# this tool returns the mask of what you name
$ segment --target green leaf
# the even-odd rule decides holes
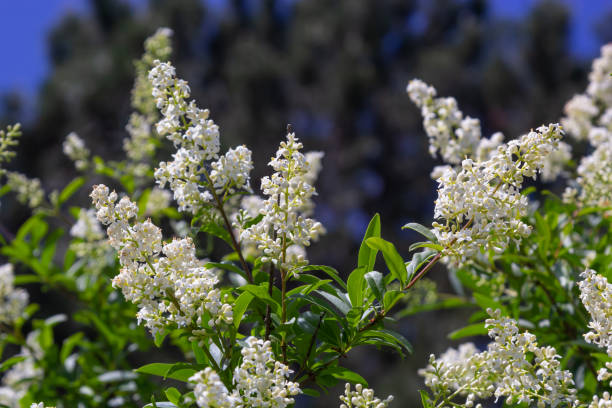
[[[237,330],[241,322],[243,316],[248,306],[254,297],[251,293],[247,292],[242,292],[234,302],[233,307],[233,324]]]
[[[377,213],[373,217],[368,226],[360,247],[358,255],[358,268],[363,268],[366,272],[373,271],[378,250],[374,249],[367,245],[366,240],[372,237],[380,237],[381,231],[380,215]]]
[[[507,310],[505,306],[501,303],[491,298],[480,293],[473,293],[473,296],[477,304],[485,311],[489,308],[494,310],[498,309],[502,311],[502,314],[507,315]]]
[[[428,241],[424,241],[426,242],[418,242],[413,244],[409,247],[409,251],[412,251],[419,248],[423,248],[424,247],[433,249],[440,252],[441,251],[445,249],[442,245],[433,243]]]
[[[159,376],[164,378],[169,378],[184,382],[187,382],[188,378],[198,371],[189,365],[184,363],[169,364],[171,363],[151,363],[134,370],[135,372]]]
[[[382,302],[384,294],[383,276],[380,272],[372,271],[365,274],[365,279],[372,292],[377,299]]]
[[[273,307],[273,309],[276,313],[280,313],[281,306],[276,300],[272,298],[268,292],[267,286],[261,286],[250,284],[246,284],[248,285],[241,286],[238,290],[249,293],[256,298]]]
[[[165,390],[164,391],[164,392],[169,401],[178,406],[180,402],[181,394],[176,388],[172,387],[169,388]]]
[[[358,307],[362,306],[364,295],[364,276],[366,272],[366,268],[361,267],[354,270],[349,276],[347,282],[347,289],[350,301],[353,307]]]
[[[64,363],[66,359],[81,340],[84,336],[83,332],[79,332],[72,335],[65,339],[62,345],[60,353],[60,361]]]
[[[306,389],[302,389],[302,393],[308,396],[316,398],[320,397],[320,393],[317,390],[309,388],[304,388]]]
[[[488,331],[485,327],[484,321],[479,323],[472,324],[452,332],[448,335],[449,339],[455,340],[467,337],[482,335],[487,335]]]
[[[200,364],[206,364],[208,361],[208,357],[207,359],[206,355],[202,349],[198,344],[198,342],[194,341],[191,342],[191,347],[195,357],[197,363]]]
[[[200,231],[205,232],[223,240],[233,249],[233,243],[230,235],[226,229],[214,222],[211,221],[206,223],[200,227]]]
[[[6,360],[0,364],[0,372],[3,372],[9,369],[16,364],[26,359],[28,357],[24,356],[15,356]]]
[[[437,253],[435,251],[429,248],[428,248],[420,252],[414,254],[410,262],[406,265],[407,275],[407,281],[410,281],[415,273],[417,271]]]
[[[392,309],[395,304],[404,296],[403,292],[399,290],[390,290],[385,293],[383,300],[383,304],[384,310],[388,311]]]
[[[319,294],[321,296],[336,307],[344,316],[350,311],[351,307],[349,302],[346,298],[346,294],[342,293],[342,292],[334,294],[329,293],[318,289],[315,293]]]
[[[368,385],[367,381],[361,376],[357,373],[350,370],[346,368],[338,366],[333,366],[335,367],[330,367],[322,372],[326,374],[331,374],[331,376],[337,379],[343,380],[355,384],[361,384],[367,387]]]
[[[419,233],[425,237],[430,241],[435,243],[437,240],[435,236],[432,231],[428,228],[418,223],[408,223],[401,228],[404,229],[411,229]]]
[[[300,269],[300,273],[319,270],[325,273],[331,277],[342,289],[346,291],[347,289],[346,283],[340,278],[338,272],[333,268],[328,266],[320,265],[310,265]]]
[[[85,179],[82,177],[77,177],[68,184],[62,191],[59,195],[58,200],[58,206],[64,203],[85,183]]]
[[[434,408],[433,402],[432,401],[427,392],[423,390],[418,391],[420,392],[421,399],[423,406],[423,408]]]
[[[380,250],[383,254],[384,259],[387,266],[391,273],[403,286],[406,282],[407,274],[405,263],[393,244],[379,237],[367,238],[366,244],[371,248]]]

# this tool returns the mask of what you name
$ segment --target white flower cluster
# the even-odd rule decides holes
[[[441,221],[433,223],[433,231],[441,245],[445,247],[446,261],[459,264],[476,255],[481,249],[486,250],[492,249],[499,252],[504,250],[511,239],[517,241],[530,234],[530,227],[520,220],[526,213],[528,205],[527,199],[519,192],[524,177],[535,177],[545,162],[545,158],[555,150],[561,137],[561,130],[558,125],[552,124],[538,129],[498,147],[490,159],[482,161],[463,160],[459,170],[448,166],[438,180],[438,197],[435,203],[434,218]]]
[[[2,167],[2,163],[10,162],[16,153],[12,150],[18,143],[18,139],[21,135],[20,124],[18,123],[14,125],[9,125],[6,130],[0,130],[0,176],[4,174],[5,171]]]
[[[382,401],[380,398],[375,397],[373,389],[364,388],[360,383],[355,386],[355,391],[351,391],[351,387],[349,383],[346,383],[345,388],[345,394],[338,398],[343,402],[340,406],[340,408],[385,408],[393,401],[394,397],[391,395]]]
[[[434,158],[438,152],[444,161],[453,165],[459,165],[464,158],[471,157],[477,160],[484,160],[488,158],[488,153],[494,150],[503,140],[503,136],[500,132],[495,134],[489,139],[481,139],[481,128],[479,120],[468,116],[464,117],[455,99],[451,97],[443,98],[436,98],[436,89],[420,80],[416,79],[409,82],[407,91],[411,99],[421,110],[424,128],[429,138],[430,145],[429,151]]]
[[[30,208],[35,209],[39,207],[44,201],[45,196],[39,179],[37,178],[30,179],[21,173],[15,172],[7,172],[7,181],[6,183],[12,191],[16,193],[18,201],[23,204],[27,204]]]
[[[113,280],[113,286],[121,289],[126,299],[138,305],[140,310],[137,315],[139,322],[143,321],[153,334],[164,331],[165,327],[170,325],[191,328],[193,335],[203,334],[205,323],[209,326],[232,322],[233,315],[231,306],[222,300],[220,290],[215,287],[219,279],[213,269],[207,269],[204,262],[196,258],[194,245],[190,238],[181,239],[162,244],[162,231],[149,220],[131,225],[130,219],[136,217],[138,207],[125,196],[117,202],[117,194],[103,185],[96,185],[91,196],[97,211],[98,220],[107,225],[110,244],[118,251],[122,270]]]
[[[251,156],[251,152],[245,145],[231,148],[222,156],[216,161],[211,164],[212,169],[210,173],[210,178],[217,193],[220,194],[225,190],[232,194],[237,190],[243,190],[251,192],[250,183],[250,172],[253,168]]]
[[[579,288],[581,293],[580,298],[591,318],[588,326],[591,330],[584,335],[586,341],[605,349],[609,357],[612,357],[612,286],[608,281],[606,277],[599,275],[593,270],[587,269],[581,275],[584,279],[578,283]],[[599,370],[598,375],[598,381],[606,381],[612,378],[612,362],[607,362],[605,367]]]
[[[262,251],[265,256],[261,259],[265,262],[271,262],[281,268],[292,270],[307,263],[295,247],[294,256],[287,257],[287,251],[290,246],[307,247],[311,240],[315,240],[325,231],[320,223],[304,215],[303,210],[309,208],[312,196],[317,193],[315,189],[310,183],[309,177],[310,167],[306,157],[299,151],[303,147],[293,133],[288,133],[286,142],[282,141],[275,157],[268,163],[275,171],[272,176],[262,178],[261,187],[264,195],[269,197],[263,201],[260,212],[264,216],[260,222],[241,232],[241,240],[257,243],[258,249]]]
[[[147,201],[145,209],[145,215],[155,215],[168,208],[170,204],[172,197],[171,193],[169,191],[155,187],[150,191],[150,192],[147,198]]]
[[[74,251],[77,256],[85,260],[87,266],[91,272],[99,271],[109,264],[114,264],[114,252],[106,240],[102,226],[98,220],[94,209],[90,209],[80,208],[77,220],[70,230],[70,235],[75,238],[70,244],[70,249]]]
[[[220,379],[217,373],[208,368],[195,374],[188,380],[195,384],[194,394],[199,407],[230,408],[253,408],[257,407],[276,408],[283,408],[294,403],[293,397],[301,392],[298,384],[287,380],[292,371],[285,365],[275,360],[272,350],[270,341],[266,341],[252,337],[246,339],[247,346],[242,349],[243,360],[240,366],[236,367],[233,374],[233,391],[230,393]]]
[[[43,374],[43,370],[36,366],[36,361],[42,358],[44,353],[38,341],[39,332],[36,330],[29,333],[26,339],[26,344],[22,347],[19,355],[25,358],[15,364],[6,372],[2,378],[2,384],[0,387],[0,404],[13,408],[21,408],[20,401],[25,395],[31,385],[42,380]]]
[[[29,297],[27,292],[23,289],[14,287],[14,276],[13,265],[9,263],[0,266],[0,325],[5,326],[10,326],[19,318],[23,316],[24,310],[28,303]]]
[[[453,398],[459,395],[467,396],[464,406],[472,407],[476,399],[505,397],[507,404],[534,403],[539,407],[549,406],[554,407],[563,405],[572,406],[576,401],[573,377],[569,371],[560,369],[559,357],[554,347],[539,347],[535,336],[527,332],[519,333],[516,321],[501,315],[501,311],[486,310],[493,318],[486,321],[490,336],[494,341],[490,343],[486,351],[478,352],[472,344],[465,345],[456,350],[450,350],[439,359],[432,355],[429,366],[419,372],[425,379],[426,385],[431,388],[436,397]]]
[[[489,160],[496,154],[498,147],[502,145],[504,137],[501,132],[494,133],[489,139],[481,137],[481,129],[479,120],[468,116],[464,117],[454,97],[436,98],[436,89],[420,80],[416,79],[409,82],[407,91],[411,99],[421,110],[424,128],[429,138],[430,145],[429,150],[433,158],[439,153],[444,162],[459,167],[463,160],[468,159],[478,162]],[[558,142],[558,148],[554,153],[544,156],[541,166],[542,172],[541,179],[546,182],[552,181],[562,174],[566,163],[571,159],[571,147],[563,142]],[[442,176],[450,166],[435,166],[431,176],[435,181]]]
[[[74,132],[70,132],[67,136],[63,144],[63,150],[64,154],[70,158],[74,163],[77,170],[85,170],[89,166],[90,150],[85,146],[85,142]]]
[[[565,106],[566,117],[562,118],[562,123],[568,134],[578,140],[587,140],[595,149],[591,154],[582,158],[577,171],[578,177],[573,184],[564,194],[565,201],[570,202],[578,201],[581,205],[606,207],[612,205],[612,79],[609,74],[612,70],[612,44],[607,44],[602,47],[600,58],[594,60],[589,78],[589,84],[585,94],[574,96]]]
[[[130,137],[123,140],[123,148],[128,158],[134,161],[141,161],[154,153],[156,146],[151,140],[152,134],[151,124],[144,115],[137,113],[132,113],[125,129]]]
[[[84,240],[90,242],[99,240],[104,237],[104,232],[101,225],[96,216],[96,210],[81,208],[78,217],[77,222],[70,228],[70,235]]]
[[[190,89],[186,81],[176,78],[175,68],[169,63],[156,61],[149,74],[149,79],[153,85],[153,95],[163,117],[157,124],[157,132],[171,140],[178,149],[172,162],[161,162],[155,173],[155,177],[162,188],[168,183],[181,210],[195,213],[214,198],[209,189],[216,188],[215,192],[221,192],[224,188],[249,190],[249,175],[252,168],[251,152],[243,146],[228,150],[227,154],[212,164],[213,172],[209,175],[205,166],[205,162],[218,159],[220,147],[219,128],[209,117],[209,111],[198,108],[193,100],[188,104],[186,100],[190,95]]]

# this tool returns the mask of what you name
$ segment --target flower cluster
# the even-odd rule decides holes
[[[242,348],[243,359],[241,364],[235,368],[233,375],[234,390],[230,393],[220,379],[217,373],[208,368],[195,374],[188,380],[195,384],[194,394],[199,407],[232,408],[249,408],[253,407],[282,408],[294,403],[293,397],[301,392],[298,384],[287,380],[292,371],[285,365],[275,360],[270,341],[266,341],[249,336],[246,340],[246,346]]]
[[[19,318],[23,316],[24,310],[28,303],[29,295],[24,289],[14,287],[14,279],[13,264],[5,264],[0,267],[0,325],[5,326],[10,326]]]
[[[282,142],[274,158],[268,163],[275,171],[272,176],[262,178],[261,187],[264,195],[269,197],[263,201],[260,212],[264,216],[260,222],[241,232],[241,240],[257,243],[258,249],[264,252],[263,261],[272,263],[287,270],[292,270],[302,265],[306,262],[303,256],[287,256],[288,248],[294,246],[295,251],[299,251],[298,247],[304,247],[309,245],[311,240],[316,240],[324,230],[321,224],[303,214],[304,209],[310,208],[311,198],[316,193],[315,189],[310,183],[312,178],[309,164],[305,156],[300,151],[303,146],[298,140],[293,133],[287,133],[287,142]]]
[[[574,96],[565,106],[565,117],[561,120],[568,134],[578,140],[587,140],[595,149],[591,154],[583,157],[577,170],[579,176],[574,182],[572,187],[568,187],[564,195],[565,200],[569,202],[578,201],[581,205],[606,207],[612,204],[612,138],[612,85],[612,79],[609,74],[612,70],[612,43],[602,47],[602,56],[594,61],[589,78],[590,82],[584,94]]]
[[[163,117],[157,124],[157,132],[172,141],[177,149],[172,162],[161,162],[155,173],[155,178],[162,188],[168,183],[181,210],[195,213],[212,201],[215,194],[227,189],[231,192],[235,189],[250,190],[249,184],[250,172],[252,168],[251,152],[244,146],[229,150],[225,156],[219,158],[220,144],[218,127],[209,116],[209,111],[198,108],[193,100],[189,104],[186,100],[190,95],[190,89],[186,81],[176,78],[175,68],[169,63],[154,61],[155,65],[148,74],[153,86],[153,95]],[[208,173],[205,162],[219,159],[211,164],[212,172]]]
[[[206,263],[196,258],[194,244],[190,238],[176,239],[168,243],[162,243],[162,231],[149,220],[142,222],[129,222],[137,215],[138,207],[125,196],[117,202],[118,196],[103,185],[96,185],[91,196],[97,211],[98,220],[107,225],[110,244],[117,250],[122,268],[120,272],[113,280],[113,286],[121,289],[126,299],[138,305],[140,310],[137,315],[139,322],[143,321],[153,334],[164,331],[167,326],[172,325],[189,328],[194,336],[205,333],[205,324],[209,326],[232,322],[233,315],[231,306],[222,300],[220,290],[215,287],[219,279],[213,269],[206,268]]]
[[[507,404],[536,403],[538,407],[550,406],[573,405],[576,401],[573,377],[569,371],[561,370],[559,358],[554,347],[539,347],[535,336],[527,332],[519,333],[516,321],[502,316],[500,310],[494,311],[487,309],[492,318],[486,321],[490,336],[494,341],[490,343],[486,351],[478,352],[472,344],[462,346],[457,350],[449,350],[438,360],[432,354],[429,366],[419,372],[425,379],[426,385],[431,388],[436,397],[453,398],[459,395],[466,396],[465,407],[472,407],[476,399],[505,397]]]
[[[67,136],[63,144],[63,150],[64,154],[70,158],[74,163],[77,170],[86,170],[89,164],[90,153],[89,149],[85,146],[85,142],[74,132],[70,132]]]
[[[15,152],[10,149],[14,148],[18,143],[18,139],[21,135],[20,124],[15,124],[7,127],[6,131],[4,130],[0,130],[0,164],[8,162],[15,156]],[[0,165],[0,176],[4,174],[5,170],[3,170]]]
[[[355,385],[355,391],[351,391],[351,387],[348,382],[345,386],[345,394],[339,397],[342,403],[339,408],[386,408],[394,398],[391,394],[386,399],[382,400],[374,396],[374,390],[372,389],[365,388],[360,384]]]
[[[169,207],[172,197],[171,193],[169,191],[155,187],[150,191],[150,192],[147,198],[147,201],[145,209],[145,215],[156,215]]]
[[[31,179],[21,173],[15,172],[8,172],[6,184],[12,191],[16,193],[18,201],[23,204],[27,204],[31,209],[35,209],[41,206],[46,198],[39,179],[35,178]]]
[[[432,224],[439,243],[445,247],[446,260],[459,265],[475,255],[482,249],[487,250],[503,251],[511,239],[518,240],[530,234],[530,227],[520,219],[526,214],[528,204],[527,199],[519,191],[525,177],[536,177],[537,172],[542,169],[546,157],[555,150],[562,133],[558,125],[552,124],[538,129],[498,147],[490,159],[482,161],[463,160],[458,170],[448,166],[438,180],[438,197],[435,203],[434,218],[441,220]]]
[[[488,156],[489,152],[493,151],[503,141],[503,136],[500,132],[495,134],[489,139],[481,139],[481,128],[479,120],[466,116],[459,110],[456,99],[451,97],[443,98],[436,98],[436,89],[420,80],[416,79],[409,82],[407,91],[411,99],[421,110],[424,128],[429,138],[430,145],[429,150],[433,158],[439,153],[445,162],[455,165],[459,164],[467,157],[471,157],[477,160],[485,160]]]
[[[0,387],[0,404],[13,408],[21,407],[20,401],[28,391],[29,387],[33,384],[42,380],[44,371],[36,366],[36,361],[42,358],[43,351],[39,343],[39,331],[31,331],[26,338],[26,344],[21,349],[19,356],[23,357],[24,359],[15,364],[6,372],[2,378],[2,384]]]
[[[605,349],[609,357],[612,357],[612,286],[604,276],[598,274],[593,270],[588,269],[580,275],[584,278],[578,285],[581,293],[579,297],[591,317],[588,327],[592,330],[584,335],[586,341]],[[605,367],[598,372],[598,381],[604,381],[609,380],[612,376],[612,362],[608,362]]]

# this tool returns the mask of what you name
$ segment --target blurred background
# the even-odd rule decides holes
[[[266,166],[290,122],[307,150],[324,150],[323,170],[319,179],[316,217],[325,224],[329,234],[309,250],[311,263],[333,265],[346,276],[356,264],[356,252],[368,222],[375,212],[381,212],[384,238],[394,242],[405,259],[409,258],[408,246],[419,237],[399,228],[409,221],[430,224],[437,187],[428,176],[436,161],[430,157],[419,111],[411,103],[404,90],[409,79],[419,77],[435,86],[440,96],[455,96],[465,114],[481,119],[484,137],[501,130],[508,139],[560,118],[564,103],[575,93],[584,91],[591,60],[599,54],[599,47],[612,39],[612,2],[603,0],[574,1],[480,0],[74,0],[14,1],[0,1],[0,126],[21,120],[25,130],[13,168],[40,179],[47,190],[61,187],[76,175],[71,162],[61,153],[61,142],[70,131],[77,131],[93,152],[109,160],[119,156],[130,110],[130,91],[134,77],[133,60],[141,56],[143,40],[161,26],[173,28],[174,61],[179,76],[188,80],[199,106],[210,108],[214,120],[220,125],[224,148],[246,143],[254,152],[253,186],[270,170]],[[451,344],[445,334],[465,324],[466,311],[439,311],[409,317],[398,328],[415,346],[415,354],[403,360],[388,352],[365,349],[352,352],[345,364],[358,369],[380,396],[395,394],[394,406],[417,406],[418,389],[424,387],[415,370],[426,365],[428,353],[439,353]],[[4,201],[0,209],[3,224],[14,231],[28,214]],[[316,402],[306,398],[297,402],[299,407],[338,406],[336,390]],[[429,273],[442,292],[452,292],[443,266]]]

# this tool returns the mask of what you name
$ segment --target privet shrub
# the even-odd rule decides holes
[[[421,392],[423,407],[480,407],[497,401],[505,406],[612,407],[609,392],[612,363],[612,287],[607,279],[611,272],[612,148],[612,46],[604,46],[601,57],[595,61],[586,93],[570,99],[560,124],[547,124],[505,143],[501,132],[483,139],[479,120],[463,116],[455,99],[438,97],[434,88],[418,80],[411,81],[406,91],[421,111],[432,154],[446,162],[431,173],[439,189],[431,228],[413,223],[405,225],[423,235],[424,241],[412,245],[413,254],[399,254],[394,245],[381,237],[381,219],[375,214],[366,230],[353,271],[337,271],[327,265],[309,265],[306,248],[326,230],[313,216],[315,186],[324,153],[306,152],[290,126],[269,166],[270,174],[261,180],[260,195],[250,186],[251,152],[245,145],[221,151],[220,132],[209,113],[190,98],[189,84],[178,77],[170,61],[170,29],[161,29],[145,42],[145,53],[137,64],[123,161],[107,161],[92,154],[78,134],[68,134],[63,149],[81,175],[61,190],[45,194],[38,180],[0,168],[1,194],[11,193],[33,213],[14,235],[2,229],[0,254],[9,261],[0,267],[0,342],[4,356],[0,403],[8,407],[291,407],[299,393],[314,397],[341,381],[346,383],[345,394],[339,397],[339,407],[388,407],[394,397],[378,398],[363,377],[341,365],[354,347],[390,347],[402,356],[412,351],[404,336],[388,328],[389,322],[422,310],[470,305],[476,310],[467,326],[450,334],[451,339],[488,334],[492,341],[483,351],[468,342],[431,359],[420,372],[428,389]],[[43,319],[23,287],[25,283],[65,298],[65,313]],[[439,261],[446,265],[458,296],[439,299],[423,276]],[[168,344],[181,351],[180,361],[133,366],[137,352]],[[0,132],[0,166],[10,161],[20,134],[19,124]],[[523,184],[538,176],[546,183],[561,178],[569,184],[562,198]],[[74,193],[83,187],[91,190],[92,206],[72,207]],[[570,144],[588,144],[588,154],[573,166]],[[174,154],[161,160],[160,148],[170,140]],[[213,258],[212,245],[225,247],[225,256]],[[404,301],[406,293],[416,293],[420,302]],[[387,269],[373,270],[379,254]],[[54,330],[60,323],[69,335],[57,336]],[[115,187],[91,183],[93,177]],[[151,379],[161,377],[162,390]]]

